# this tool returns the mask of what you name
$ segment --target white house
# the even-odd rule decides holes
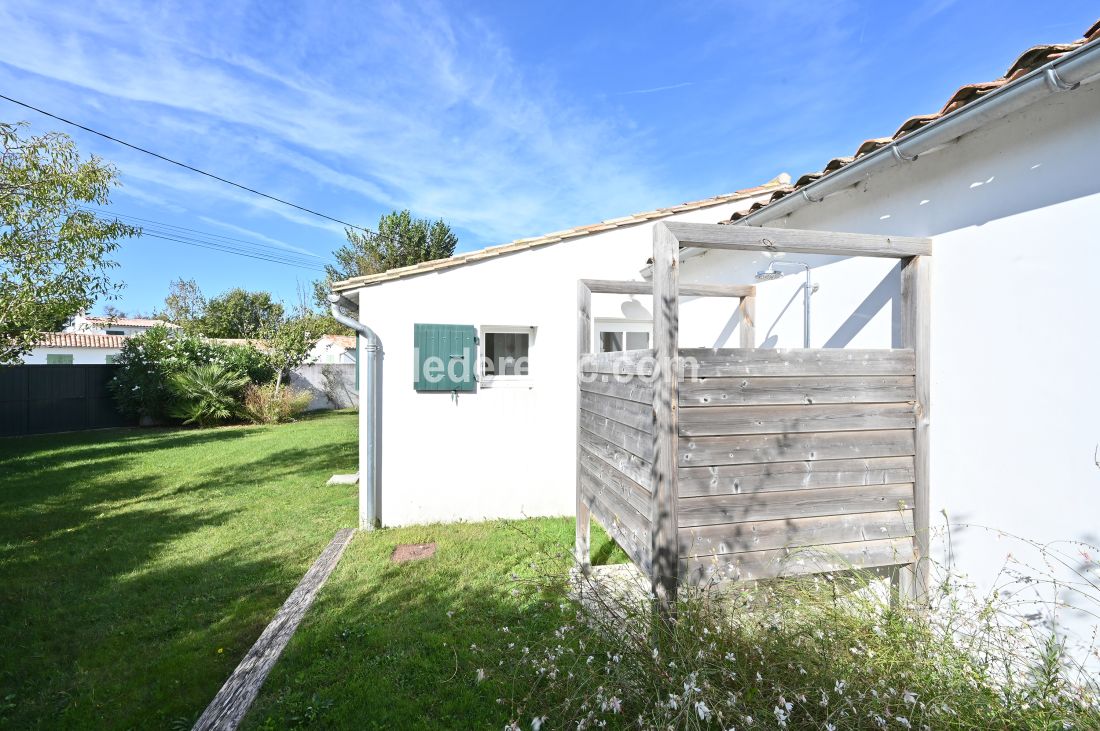
[[[78,314],[63,328],[63,332],[86,333],[94,333],[126,336],[139,335],[156,326],[165,326],[169,328],[179,328],[176,324],[159,319],[118,317],[114,318]]]
[[[359,304],[359,318],[380,336],[385,350],[381,519],[387,525],[449,520],[570,514],[573,510],[575,473],[576,294],[578,278],[637,279],[650,253],[654,221],[669,220],[716,223],[770,195],[789,179],[709,199],[606,221],[337,284],[335,288]],[[461,325],[479,339],[478,360],[487,355],[497,368],[479,368],[474,391],[417,390],[414,355],[415,325]],[[635,347],[649,338],[649,297],[605,297],[594,302],[598,340],[606,348]],[[721,322],[713,334],[720,343],[732,334],[731,314],[709,300],[705,305]],[[361,434],[366,433],[367,410],[361,408]],[[527,355],[526,368],[516,360]]]
[[[655,219],[847,232],[932,237],[930,513],[942,511],[956,525],[951,552],[960,567],[987,585],[1010,554],[1027,553],[1008,533],[1040,541],[1100,541],[1096,524],[1100,509],[1100,326],[1091,295],[1100,263],[1100,22],[1075,42],[1034,47],[1014,62],[1000,80],[964,86],[936,113],[910,118],[890,137],[867,141],[851,156],[837,158],[790,186],[773,186],[527,241],[337,284],[335,290],[358,303],[358,320],[378,334],[384,346],[381,518],[386,525],[431,521],[574,513],[575,452],[577,279],[646,279]],[[757,284],[755,346],[801,348],[808,328],[811,348],[895,347],[900,337],[899,274],[895,260],[687,250],[681,251],[681,282]],[[464,333],[422,325],[473,325],[479,357],[491,359],[474,390],[417,391],[421,374],[414,372],[414,332],[429,346]],[[648,347],[650,297],[597,296],[593,300],[593,350]],[[680,326],[680,346],[733,347],[738,316],[728,301],[683,299]],[[811,284],[809,328],[801,304],[807,268]]]
[[[315,344],[306,360],[307,364],[354,364],[356,360],[356,340],[355,336],[331,335],[323,335]]]
[[[23,357],[22,362],[26,364],[57,364],[61,365],[84,364],[109,364],[115,362],[127,337],[123,335],[82,332],[61,332],[59,333],[43,333],[33,349]]]

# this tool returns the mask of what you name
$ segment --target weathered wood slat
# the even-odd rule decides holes
[[[642,458],[615,444],[597,435],[582,429],[580,433],[579,444],[587,451],[603,460],[616,469],[648,490],[651,489],[651,464]]]
[[[341,529],[309,569],[274,617],[193,726],[193,731],[232,731],[236,729],[257,696],[267,676],[289,641],[311,604],[342,556],[354,533],[353,529]]]
[[[913,507],[913,484],[807,489],[761,493],[685,498],[680,499],[678,505],[678,520],[680,528],[716,524],[771,520],[909,509]]]
[[[877,375],[912,376],[915,372],[915,359],[913,349],[715,349],[697,348],[679,350],[685,380],[714,377],[779,376],[870,376]]]
[[[582,469],[580,464],[581,444],[584,432],[581,425],[581,411],[578,403],[576,407],[576,433],[575,510],[576,514],[574,555],[577,562],[583,572],[587,573],[590,568],[590,521],[589,509],[582,499],[581,473]],[[580,361],[584,354],[590,351],[591,343],[591,292],[582,280],[578,283],[577,300],[577,320],[578,398],[586,379],[580,368]]]
[[[879,457],[909,456],[914,454],[914,442],[913,429],[896,430],[731,436],[720,436],[683,438],[679,442],[679,465],[685,467],[813,460],[856,459]]]
[[[655,366],[655,358],[653,349],[641,349],[606,353],[587,353],[580,358],[580,368],[583,373],[600,373],[634,375],[651,375]]]
[[[653,434],[654,426],[654,412],[652,406],[610,396],[582,391],[580,397],[580,407],[586,411],[611,419],[619,423],[649,434]]]
[[[703,555],[714,555],[744,552],[906,537],[913,535],[913,510],[888,510],[888,511],[737,523],[728,523],[679,529],[680,558]]]
[[[647,519],[612,491],[605,488],[586,470],[581,471],[581,498],[591,514],[636,564],[650,566],[651,532]]]
[[[915,431],[915,488],[917,504],[915,514],[917,533],[915,541],[917,560],[914,573],[913,594],[922,603],[927,598],[930,568],[929,560],[930,542],[929,534],[930,452],[930,385],[931,259],[919,256],[904,262],[901,279],[902,345],[915,351],[916,377],[917,425]]]
[[[643,459],[651,464],[654,457],[654,448],[653,435],[643,432],[607,418],[584,410],[580,410],[581,425],[583,429],[603,438],[618,446],[623,448]]]
[[[914,428],[915,424],[914,406],[908,402],[887,404],[842,404],[708,407],[690,407],[680,409],[679,434],[686,437],[781,433],[785,434],[817,432],[898,429]]]
[[[913,456],[860,459],[778,462],[700,467],[681,467],[679,471],[679,496],[684,497],[776,491],[809,488],[841,487],[865,485],[910,483],[914,481]]]
[[[586,392],[599,394],[641,403],[653,406],[653,388],[638,377],[615,376],[610,374],[590,374],[580,380],[580,389]]]
[[[679,560],[682,579],[696,585],[712,582],[771,579],[775,577],[856,569],[868,569],[912,563],[914,557],[913,540],[908,537],[873,541],[863,541],[818,547],[773,550],[731,554],[693,557]]]
[[[755,289],[752,285],[709,284],[701,283],[699,284],[681,284],[679,292],[681,296],[720,297],[731,297],[738,298],[747,296],[753,293]],[[591,280],[582,280],[592,293],[636,295],[650,295],[654,292],[652,282],[642,281]]]
[[[614,491],[621,495],[629,504],[643,515],[648,515],[650,494],[648,490],[611,466],[596,456],[582,449],[580,459],[584,469],[606,488]]]
[[[680,245],[729,250],[761,251],[846,256],[864,256],[894,258],[932,255],[932,242],[930,238],[919,237],[775,228],[680,222],[667,222],[667,227]]]
[[[910,402],[915,400],[914,376],[868,376],[792,377],[774,376],[770,377],[710,378],[683,381],[679,390],[681,407],[753,405],[781,405]]]

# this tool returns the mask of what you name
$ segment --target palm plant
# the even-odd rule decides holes
[[[217,362],[191,366],[184,370],[173,374],[170,378],[170,388],[174,397],[170,412],[172,416],[182,419],[184,424],[197,424],[204,428],[230,419],[238,414],[238,394],[248,383],[248,377]]]

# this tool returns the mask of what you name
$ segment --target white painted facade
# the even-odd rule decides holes
[[[1041,542],[1084,541],[1100,545],[1100,311],[1094,296],[1100,261],[1100,83],[1093,82],[992,123],[910,163],[898,163],[853,188],[762,225],[802,229],[932,236],[931,403],[931,511],[933,527],[946,525],[943,510],[953,526],[950,546],[955,565],[987,591],[1010,555],[1034,567],[1041,560],[1035,551],[1001,532]],[[786,256],[810,262],[820,289],[813,297],[813,347],[887,347],[896,342],[898,274],[893,260]],[[759,342],[773,347],[801,347],[802,317],[800,295],[783,316],[779,313],[803,278],[793,273],[780,280],[758,284],[757,333]],[[767,256],[713,251],[684,262],[681,281],[747,282],[767,264]],[[1084,547],[1064,542],[1058,546],[1085,565]],[[937,546],[942,560],[949,543],[942,531]],[[1096,621],[1077,617],[1081,630]]]
[[[361,320],[378,334],[384,345],[382,521],[388,526],[438,521],[573,514],[575,506],[576,361],[576,306],[578,278],[638,280],[652,251],[652,221],[612,229],[474,263],[357,289]],[[529,375],[483,380],[476,393],[426,393],[414,391],[413,323],[475,325],[483,345],[488,331],[527,331],[531,337]],[[593,316],[596,326],[633,325],[651,320],[650,297],[593,296]],[[757,198],[749,197],[671,216],[663,220],[715,223],[752,204]],[[711,306],[705,345],[722,339],[728,322],[736,322],[736,299]],[[690,302],[683,307],[684,321],[700,314]],[[361,410],[360,434],[366,431]]]
[[[22,363],[30,365],[46,364],[49,362],[48,355],[72,355],[72,364],[76,365],[83,364],[107,364],[109,358],[117,357],[121,352],[121,348],[71,347],[36,347],[22,358]]]

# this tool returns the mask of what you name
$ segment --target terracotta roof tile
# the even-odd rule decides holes
[[[120,349],[127,340],[127,336],[90,333],[66,332],[47,332],[40,335],[35,347],[78,348],[115,348]]]
[[[798,178],[793,186],[773,195],[770,202],[811,183],[863,156],[891,143],[1013,81],[1057,58],[1075,50],[1088,43],[1100,41],[1100,20],[1097,20],[1085,33],[1083,38],[1071,43],[1049,44],[1036,46],[1025,51],[1008,69],[1003,77],[995,80],[964,85],[951,96],[940,111],[934,114],[915,115],[904,121],[892,136],[867,140],[858,147],[853,157],[838,157],[830,161],[823,170],[807,173]],[[746,211],[735,212],[727,223],[731,223],[759,210],[767,204],[757,202]]]
[[[115,325],[119,326],[140,327],[153,327],[159,325],[164,325],[171,328],[178,328],[176,324],[159,319],[137,318],[114,318],[90,316],[85,319],[89,322],[107,326]]]

